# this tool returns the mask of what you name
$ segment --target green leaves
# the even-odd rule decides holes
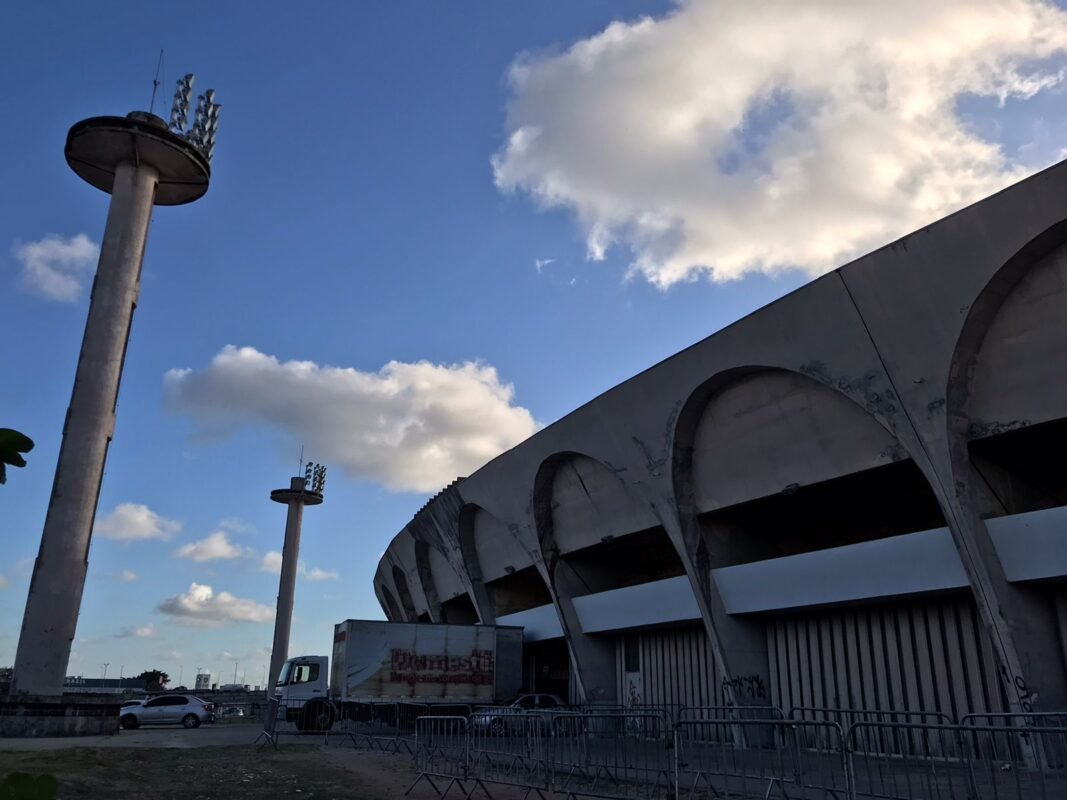
[[[19,454],[31,451],[35,443],[28,437],[14,429],[0,428],[0,484],[6,483],[6,465],[18,467],[24,467],[27,461]],[[4,797],[0,794],[0,800]]]
[[[150,691],[157,691],[162,689],[169,681],[169,675],[162,671],[155,669],[142,672],[134,678],[146,680],[146,689]]]
[[[59,784],[53,775],[45,774],[36,777],[26,773],[16,772],[8,775],[0,786],[0,800],[55,800]]]

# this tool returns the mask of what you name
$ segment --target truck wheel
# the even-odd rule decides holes
[[[320,702],[314,702],[304,705],[297,723],[298,730],[309,732],[322,732],[330,730],[334,721],[334,711],[330,705]]]

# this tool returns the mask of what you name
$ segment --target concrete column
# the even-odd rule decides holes
[[[735,706],[748,705],[770,705],[771,697],[746,697],[736,689],[735,677],[758,677],[766,687],[770,687],[769,666],[765,629],[762,622],[736,618],[728,614],[712,572],[715,543],[703,528],[696,514],[692,512],[677,519],[665,515],[664,527],[682,558],[701,616],[712,654],[717,663],[720,679],[716,704]]]
[[[88,317],[41,543],[34,567],[15,663],[12,692],[51,696],[61,695],[85,582],[92,529],[108,447],[114,431],[115,410],[132,318],[137,299],[144,250],[158,179],[157,171],[144,164],[123,163],[116,167],[110,207],[88,313]]]
[[[273,690],[282,667],[287,658],[295,593],[295,586],[298,569],[299,551],[304,501],[298,497],[289,500],[283,550],[282,562],[276,612],[275,629],[267,687],[268,697],[273,696]],[[302,477],[293,477],[290,489],[293,493],[303,493],[305,482]]]
[[[611,637],[589,635],[583,632],[572,600],[580,590],[575,574],[563,560],[557,558],[554,565],[549,566],[550,584],[554,601],[568,647],[572,665],[572,674],[577,684],[579,698],[585,703],[618,703],[615,648],[615,639]]]

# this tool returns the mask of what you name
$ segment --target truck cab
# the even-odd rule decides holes
[[[308,655],[287,660],[280,671],[274,691],[286,720],[296,722],[299,728],[311,718],[317,718],[327,713],[332,719],[332,712],[328,712],[329,688],[328,658],[324,656]]]

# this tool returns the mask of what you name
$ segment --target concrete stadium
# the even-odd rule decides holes
[[[389,620],[513,624],[525,627],[525,688],[588,702],[693,705],[764,705],[941,712],[956,720],[968,713],[1067,708],[1067,288],[1067,165],[1066,161],[836,270],[615,387],[439,493],[396,535],[375,572],[374,590]]]

